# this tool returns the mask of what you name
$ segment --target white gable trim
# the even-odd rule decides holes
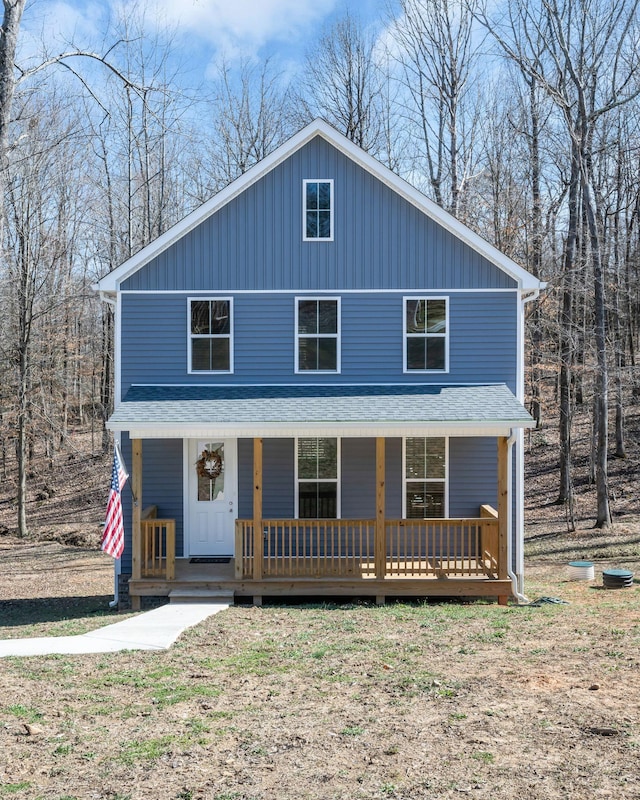
[[[150,261],[268,173],[319,134],[332,145],[455,236],[464,242],[516,281],[520,290],[535,291],[544,288],[544,284],[511,259],[352,142],[323,120],[316,119],[284,143],[269,155],[136,254],[103,278],[96,287],[102,292],[111,293],[119,290],[120,284]]]

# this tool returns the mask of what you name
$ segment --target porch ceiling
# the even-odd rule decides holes
[[[468,386],[416,385],[251,386],[132,386],[107,423],[109,430],[129,432],[131,438],[191,438],[210,435],[234,437],[346,436],[350,437],[455,435],[462,436],[506,436],[514,428],[533,427],[534,420],[505,384]]]

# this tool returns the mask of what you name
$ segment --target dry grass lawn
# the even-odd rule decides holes
[[[484,603],[288,605],[230,608],[185,634],[169,652],[0,659],[0,799],[94,800],[431,800],[466,797],[488,800],[579,800],[640,798],[640,522],[640,420],[636,406],[629,418],[629,458],[611,462],[614,529],[604,532],[592,530],[593,488],[587,483],[589,432],[587,412],[575,435],[577,532],[568,533],[563,510],[553,505],[556,489],[557,436],[549,429],[532,435],[527,478],[527,594],[533,599],[544,596],[563,599],[568,603],[506,608]],[[21,543],[13,537],[15,483],[0,484],[0,637],[77,634],[119,618],[107,610],[112,591],[112,560],[96,551],[109,470],[108,457],[79,456],[69,460],[55,482],[46,473],[34,476],[30,513],[35,539]],[[624,566],[636,572],[634,588],[618,591],[601,589],[603,566]],[[595,582],[567,583],[567,561],[576,558],[598,558]]]
[[[640,587],[618,591],[601,589],[600,564],[594,584],[566,582],[566,561],[544,539],[547,552],[528,564],[528,595],[558,597],[569,603],[528,608],[478,603],[290,605],[230,608],[185,634],[171,651],[0,660],[0,798],[175,800],[264,800],[418,798],[544,799],[640,798]],[[42,546],[0,536],[0,637],[79,633],[114,619],[106,610],[111,584],[110,560],[99,553],[51,543]],[[634,530],[615,539],[628,567],[640,569]]]

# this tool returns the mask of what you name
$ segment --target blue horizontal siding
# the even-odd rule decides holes
[[[478,517],[480,505],[489,504],[497,508],[497,449],[496,438],[452,437],[449,441],[449,517]],[[376,475],[375,438],[342,438],[341,443],[341,518],[346,519],[375,519]],[[265,439],[263,447],[263,514],[265,518],[292,518],[294,513],[295,480],[294,474],[295,443],[293,439]],[[402,518],[402,438],[388,438],[385,443],[386,517],[391,518]],[[241,518],[251,518],[253,514],[253,450],[252,439],[239,440],[239,483],[240,487],[239,512]]]
[[[181,439],[142,440],[142,509],[156,504],[158,518],[176,519],[176,555],[181,556],[183,552],[184,533],[183,526],[183,443]],[[121,493],[125,531],[125,551],[122,558],[121,567],[122,573],[131,574],[132,491],[130,478]],[[131,451],[131,442],[127,434],[123,433],[121,439],[121,450],[126,465],[130,473],[132,464]]]
[[[497,509],[497,438],[485,437],[456,437],[449,440],[449,515],[454,518],[465,517],[478,517],[480,505],[488,504]]]
[[[515,288],[512,278],[318,136],[122,283],[125,289],[200,291],[204,290],[265,289],[325,290],[410,288],[421,289],[474,288]],[[302,237],[302,181],[306,178],[334,179],[334,242],[303,242]]]
[[[346,519],[374,519],[376,514],[376,456],[375,439],[371,438],[353,439],[341,439],[341,518]]]
[[[451,437],[449,441],[449,517],[478,517],[480,505],[487,503],[497,507],[497,446],[495,437]],[[181,440],[143,440],[143,506],[157,504],[159,517],[176,519],[177,555],[183,555],[183,444]],[[376,489],[375,438],[343,438],[341,444],[341,515],[343,519],[374,519]],[[263,445],[263,516],[267,519],[293,519],[295,502],[295,443],[293,439],[265,439]],[[389,437],[386,441],[386,518],[395,519],[402,517],[402,439]],[[238,512],[240,518],[250,519],[253,514],[253,440],[241,438],[238,442]],[[122,561],[122,573],[131,573],[131,520],[132,508],[130,488],[125,487],[122,497],[125,523],[126,545]],[[122,434],[122,451],[126,464],[131,465],[131,444],[127,436]]]
[[[341,374],[319,374],[311,372],[296,375],[294,371],[295,341],[294,319],[296,296],[292,294],[242,294],[234,296],[234,374],[187,374],[187,294],[125,294],[122,299],[121,352],[123,394],[132,383],[140,384],[399,383],[481,383],[504,382],[515,392],[516,386],[517,345],[515,336],[518,302],[516,292],[461,293],[449,294],[450,336],[450,373],[403,373],[403,295],[399,293],[358,293],[342,295],[341,304],[342,336],[341,346],[342,364]]]

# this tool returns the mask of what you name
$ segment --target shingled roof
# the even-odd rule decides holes
[[[108,428],[118,431],[128,431],[136,438],[197,436],[214,431],[220,436],[295,436],[334,435],[353,436],[454,435],[508,435],[512,428],[531,427],[535,422],[505,384],[474,386],[409,385],[257,386],[133,386],[109,420]]]

